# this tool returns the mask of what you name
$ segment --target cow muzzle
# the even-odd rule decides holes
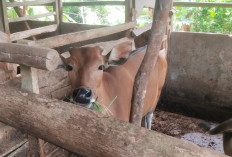
[[[73,92],[73,100],[79,104],[80,105],[84,107],[89,108],[92,106],[92,101],[93,93],[91,89],[85,88],[76,88]]]

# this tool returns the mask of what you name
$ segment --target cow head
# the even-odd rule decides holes
[[[69,72],[69,76],[73,92],[73,97],[74,101],[85,107],[90,108],[92,104],[97,97],[102,97],[100,92],[102,87],[103,81],[103,75],[107,73],[109,66],[116,66],[124,64],[128,58],[132,49],[132,41],[127,41],[116,46],[112,48],[112,50],[107,54],[103,55],[104,48],[101,46],[74,48],[70,49],[70,56],[65,62],[66,68]],[[108,92],[110,91],[105,91]]]

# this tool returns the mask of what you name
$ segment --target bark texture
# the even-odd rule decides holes
[[[201,148],[187,142],[152,131],[121,121],[81,107],[77,105],[50,99],[45,96],[27,92],[13,88],[4,85],[0,85],[0,121],[26,132],[31,135],[40,138],[69,150],[85,156],[93,156],[100,157],[105,156],[109,157],[132,156],[146,157],[163,156],[177,157],[182,156],[186,157],[191,156],[205,157],[206,156],[225,156],[203,148]]]
[[[155,5],[155,9],[153,18],[153,22],[151,30],[151,34],[150,39],[148,43],[148,47],[145,55],[138,72],[135,78],[133,93],[133,97],[132,101],[131,112],[130,122],[138,126],[141,126],[142,114],[144,101],[146,93],[146,89],[149,77],[151,72],[154,68],[160,51],[162,42],[164,37],[166,33],[166,27],[169,15],[169,11],[171,10],[172,4],[172,0],[157,0]]]

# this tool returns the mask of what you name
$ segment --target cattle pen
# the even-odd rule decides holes
[[[38,156],[42,157],[65,156],[98,156],[218,156],[224,155],[166,135],[130,124],[96,112],[62,101],[72,93],[68,72],[59,67],[62,61],[59,54],[69,51],[69,47],[82,46],[98,42],[106,42],[126,37],[135,37],[135,48],[146,46],[150,32],[151,25],[136,29],[136,20],[143,7],[154,8],[155,0],[146,1],[132,0],[119,1],[63,2],[59,0],[38,0],[19,2],[12,0],[1,0],[0,5],[0,31],[5,32],[9,37],[12,43],[0,43],[0,62],[19,63],[21,76],[12,79],[0,86],[0,122],[0,147],[0,156],[16,157],[21,156]],[[230,118],[232,110],[230,93],[232,88],[231,83],[231,70],[232,66],[231,59],[231,35],[181,32],[171,32],[172,26],[171,18],[169,17],[165,28],[165,34],[161,40],[161,53],[167,53],[168,69],[166,81],[161,98],[161,102],[170,108],[174,105],[186,106],[195,111],[200,113],[206,110],[209,115],[217,114],[225,119]],[[125,10],[125,23],[113,26],[68,23],[63,21],[63,7],[95,6],[96,5],[103,5],[122,6]],[[22,11],[21,6],[52,6],[52,12],[29,16],[25,16]],[[18,18],[8,18],[7,11],[8,7],[13,7],[18,15]],[[35,19],[54,15],[54,21],[36,21]],[[186,4],[174,2],[174,6]],[[169,16],[173,14],[170,10]]]

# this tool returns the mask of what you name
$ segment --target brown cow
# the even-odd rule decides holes
[[[99,46],[92,47],[72,48],[70,52],[71,55],[72,56],[65,61],[66,65],[66,69],[70,70],[69,75],[72,87],[74,100],[80,104],[80,105],[88,108],[91,107],[93,101],[97,100],[100,105],[107,107],[112,101],[116,96],[117,98],[110,107],[109,109],[114,117],[121,120],[129,121],[134,80],[143,58],[146,50],[147,49],[143,48],[134,53],[130,57],[132,46],[132,41],[127,41],[117,45],[105,56],[102,55],[103,47]],[[163,56],[159,55],[156,65],[152,72],[150,76],[145,99],[145,103],[143,109],[143,116],[147,115],[148,121],[148,128],[150,129],[153,112],[156,107],[162,88],[164,84],[166,75],[167,67],[167,63]]]
[[[16,78],[17,72],[17,66],[16,64],[12,64],[8,63],[0,62],[0,83],[3,83],[10,79],[14,78],[15,76]],[[6,34],[2,32],[0,32],[0,42],[2,42],[6,43],[10,42],[9,36]]]

